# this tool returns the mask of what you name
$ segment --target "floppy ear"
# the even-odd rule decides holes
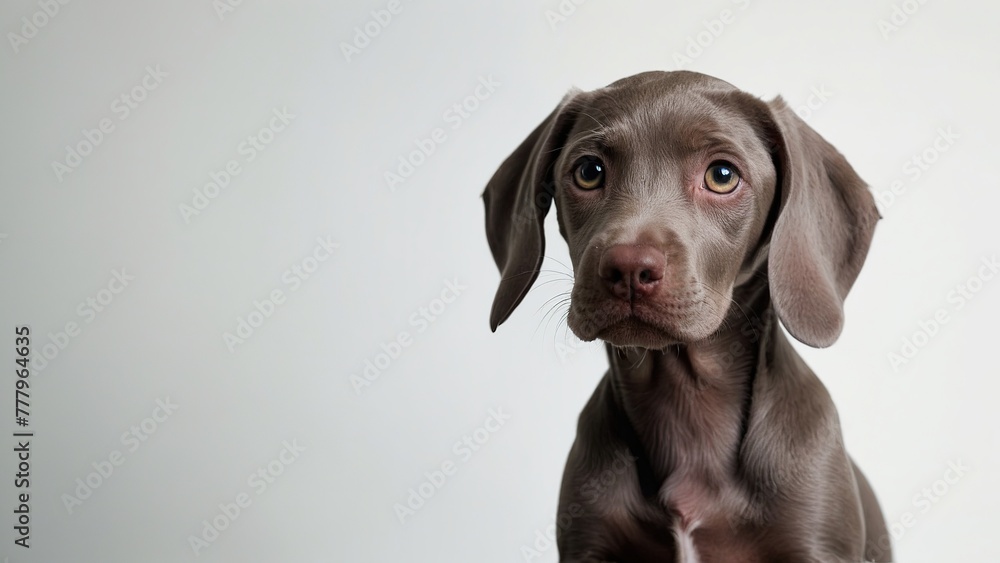
[[[575,119],[575,112],[569,108],[578,92],[569,92],[553,112],[540,124],[500,166],[488,183],[482,196],[485,204],[486,233],[490,248],[501,274],[501,278],[491,311],[490,324],[493,331],[506,320],[528,291],[539,273],[544,251],[544,238],[543,223],[555,193],[552,169]]]
[[[843,303],[865,260],[879,216],[872,194],[844,157],[801,119],[779,97],[768,104],[776,130],[775,163],[777,169],[780,210],[772,232],[768,261],[768,274],[772,300],[779,317],[791,335],[812,347],[827,347],[837,340],[843,326]]]

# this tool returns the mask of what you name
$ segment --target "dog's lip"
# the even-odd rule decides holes
[[[620,318],[610,322],[597,331],[596,337],[617,346],[637,346],[649,348],[662,348],[672,344],[681,343],[680,339],[660,323],[636,311],[632,310]]]
[[[664,348],[671,345],[689,342],[692,336],[686,333],[692,312],[677,302],[632,301],[617,299],[600,299],[589,302],[578,297],[570,307],[569,324],[576,335],[587,342],[598,339],[616,346],[641,347],[652,349]]]

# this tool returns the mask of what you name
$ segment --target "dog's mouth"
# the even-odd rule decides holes
[[[726,311],[724,306],[703,289],[703,284],[697,283],[675,284],[658,295],[639,299],[624,299],[610,295],[592,286],[580,285],[575,288],[571,300],[567,321],[569,327],[577,337],[585,341],[602,340],[616,346],[661,349],[673,345],[699,342],[709,337],[720,328]]]
[[[596,334],[597,338],[614,345],[624,347],[628,346],[655,349],[660,349],[670,345],[680,343],[681,339],[664,328],[646,320],[639,316],[632,314],[619,321],[604,327]]]
[[[614,345],[658,349],[687,341],[689,336],[673,326],[679,323],[662,318],[662,314],[649,310],[649,307],[633,306],[626,302],[608,301],[599,306],[591,307],[583,307],[571,306],[568,319],[569,328],[581,339],[587,341],[599,339]]]

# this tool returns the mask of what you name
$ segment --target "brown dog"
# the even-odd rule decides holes
[[[768,104],[712,77],[690,72],[650,72],[627,78],[593,92],[571,92],[498,169],[484,192],[488,242],[503,276],[490,315],[493,330],[509,316],[536,279],[544,256],[543,220],[554,198],[560,231],[568,243],[575,276],[567,324],[581,340],[604,339],[611,367],[581,415],[563,479],[558,518],[558,543],[561,562],[891,562],[887,528],[872,489],[844,449],[837,413],[828,392],[787,341],[778,321],[797,339],[816,348],[831,345],[842,331],[844,300],[864,262],[879,215],[867,187],[840,153],[793,113],[780,97]]]

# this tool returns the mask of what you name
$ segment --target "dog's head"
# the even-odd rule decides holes
[[[864,261],[879,216],[870,192],[842,155],[799,118],[780,98],[768,104],[710,76],[684,71],[642,73],[591,92],[571,92],[498,169],[483,193],[488,241],[502,276],[490,317],[494,331],[525,296],[538,274],[544,251],[543,221],[554,199],[561,233],[568,243],[575,277],[568,319],[569,326],[583,341],[599,338],[616,345],[655,348],[704,340],[718,331],[732,306],[734,289],[759,275],[767,275],[772,303],[788,332],[805,344],[822,347],[834,343],[843,326],[843,302]]]

